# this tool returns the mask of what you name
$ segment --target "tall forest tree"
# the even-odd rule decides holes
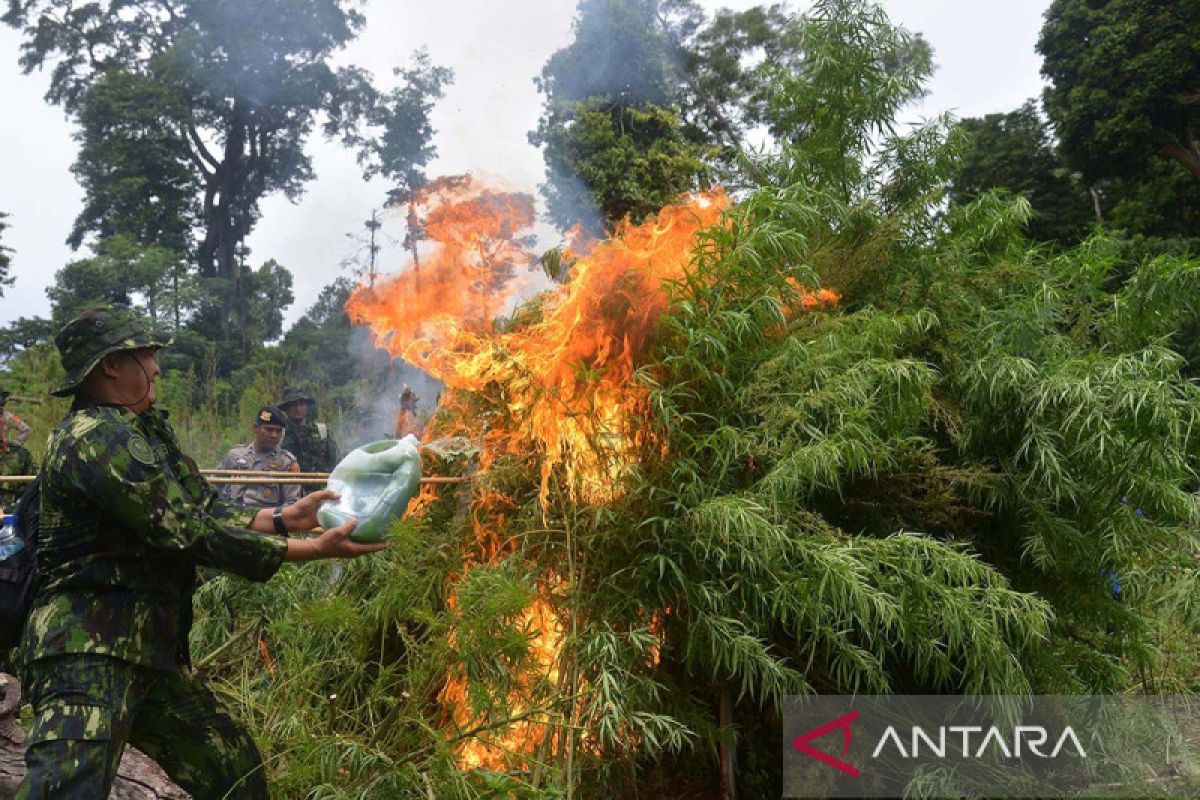
[[[723,8],[707,19],[696,9],[677,9],[674,16],[660,15],[660,25],[677,50],[676,62],[680,77],[677,86],[685,118],[694,135],[720,146],[726,156],[731,157],[746,146],[746,137],[754,126],[766,124],[766,102],[771,93],[768,75],[775,69],[794,69],[800,64],[804,43],[795,17],[780,3],[738,11]]]
[[[435,102],[443,97],[445,89],[453,80],[453,70],[433,64],[427,50],[418,50],[407,67],[394,69],[394,74],[402,79],[402,83],[379,102],[370,114],[370,121],[381,130],[380,134],[366,143],[361,157],[368,163],[367,176],[380,175],[389,180],[394,187],[388,191],[389,205],[406,207],[406,231],[403,244],[412,256],[415,268],[419,269],[419,244],[423,237],[423,224],[418,211],[420,190],[428,183],[426,168],[437,154],[431,117]]]
[[[184,155],[193,180],[200,188],[199,217],[204,237],[195,252],[201,275],[218,297],[203,313],[220,338],[228,338],[237,296],[247,290],[236,252],[259,218],[259,201],[275,191],[297,199],[313,172],[304,146],[320,115],[327,135],[349,135],[373,99],[373,91],[363,70],[332,65],[333,56],[361,30],[364,19],[352,0],[263,0],[251,4],[221,0],[153,0],[135,4],[114,0],[79,5],[68,0],[10,1],[2,20],[25,34],[20,64],[26,72],[52,65],[49,99],[83,122],[92,88],[103,83],[122,81],[109,76],[118,71],[138,76],[110,89],[156,94],[158,101],[146,113],[154,116],[153,125],[163,129],[159,142],[170,150],[163,164],[173,164],[177,155]],[[92,180],[86,183],[88,208],[103,205],[114,186]],[[106,220],[93,214],[81,218],[77,233],[103,230]],[[82,177],[90,176],[86,151],[80,160]],[[137,120],[126,120],[122,125],[137,129]]]
[[[576,223],[590,224],[599,213],[602,227],[610,228],[626,216],[638,221],[702,182],[711,146],[688,135],[674,92],[676,47],[664,33],[659,0],[580,0],[572,43],[552,55],[535,82],[546,100],[537,129],[528,136],[533,144],[543,147],[548,176],[542,188],[551,221],[564,229]]]
[[[843,107],[838,98],[812,96],[812,106],[797,107],[779,87],[806,80],[816,86],[862,66],[838,55],[819,62],[808,57],[811,48],[809,18],[792,12],[781,2],[740,11],[722,10],[709,18],[695,0],[580,0],[573,43],[551,56],[536,83],[546,98],[538,128],[529,136],[532,143],[543,147],[549,178],[542,188],[552,221],[564,228],[587,217],[588,210],[597,209],[607,228],[626,216],[636,221],[677,198],[679,194],[714,179],[734,189],[748,188],[765,177],[744,154],[757,148],[749,137],[765,129],[776,143],[845,128],[825,117]],[[893,94],[890,107],[899,107],[916,96],[931,62],[929,45],[919,36],[897,28],[879,52],[872,69],[889,80],[875,83]],[[864,3],[846,0],[831,11],[844,21],[863,17]],[[859,143],[835,142],[829,145],[848,151]]]
[[[1091,180],[1139,175],[1155,157],[1170,159],[1199,182],[1200,175],[1200,0],[1053,0],[1036,48],[1044,58],[1042,73],[1052,83],[1045,91],[1045,109],[1053,120],[1069,163]]]
[[[11,259],[12,249],[0,243],[0,297],[2,297],[6,286],[10,286],[15,281],[15,277],[10,277],[9,273],[11,265]],[[9,215],[4,212],[0,212],[0,238],[9,226],[7,219]]]

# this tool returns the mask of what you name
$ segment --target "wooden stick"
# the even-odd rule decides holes
[[[244,473],[237,477],[209,477],[209,483],[220,484],[242,484],[283,483],[307,485],[323,485],[327,482],[325,478],[312,478],[296,477],[296,473]],[[445,485],[465,483],[471,481],[470,477],[455,477],[433,476],[420,479],[421,484]],[[0,476],[0,483],[32,483],[36,476]]]
[[[322,479],[329,477],[329,473],[289,473],[285,470],[281,472],[277,470],[273,471],[268,469],[201,469],[199,475],[240,475],[244,477],[251,474],[255,477],[275,477],[278,475],[289,475],[293,477],[322,477]]]
[[[272,484],[324,486],[328,483],[325,479],[303,478],[292,478],[240,477],[211,477],[207,480],[214,485],[249,485]]]

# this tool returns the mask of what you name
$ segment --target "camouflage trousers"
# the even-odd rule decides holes
[[[36,661],[26,667],[26,690],[35,711],[26,751],[27,775],[18,792],[17,800],[82,800],[108,797],[125,744],[132,744],[154,759],[178,785],[198,800],[270,797],[259,752],[248,732],[222,709],[202,679],[191,673],[157,671],[117,659],[95,655],[66,655]]]

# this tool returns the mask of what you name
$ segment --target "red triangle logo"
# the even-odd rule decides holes
[[[841,730],[843,737],[843,744],[840,755],[844,756],[851,744],[852,736],[851,726],[858,718],[859,714],[858,710],[853,710],[843,716],[812,729],[793,739],[791,745],[793,749],[845,774],[855,778],[859,777],[859,772],[856,767],[824,752],[811,747],[808,743],[836,730]]]

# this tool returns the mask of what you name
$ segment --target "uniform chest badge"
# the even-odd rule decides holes
[[[131,456],[139,462],[148,466],[152,466],[156,463],[154,451],[146,439],[140,433],[134,433],[128,441],[127,448]]]

